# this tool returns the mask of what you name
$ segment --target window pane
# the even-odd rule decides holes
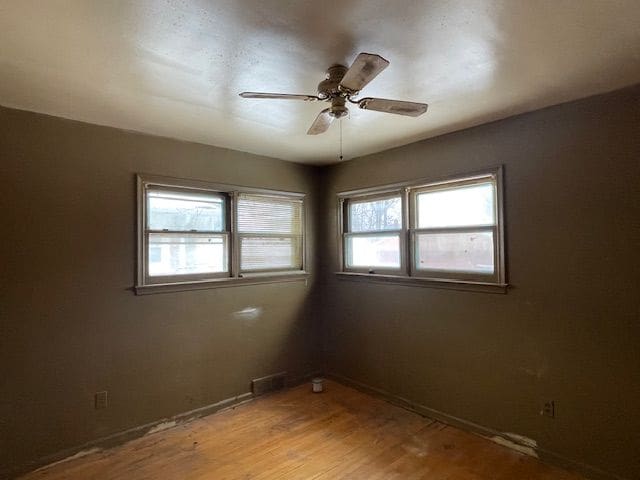
[[[400,196],[372,201],[362,202],[349,202],[349,208],[350,232],[356,232],[376,231],[389,230],[398,230],[402,228],[402,204]]]
[[[493,225],[495,221],[494,190],[493,182],[479,184],[417,194],[418,228],[450,227],[457,226]]]
[[[302,267],[302,237],[241,237],[240,241],[241,255],[241,271],[268,270],[300,270]]]
[[[149,190],[147,194],[148,204],[147,214],[148,218],[148,228],[154,230],[168,230],[189,231],[193,230],[204,231],[224,231],[224,198],[203,193],[195,193],[160,190]]]
[[[481,231],[477,232],[453,233],[416,233],[416,269],[421,270],[438,270],[490,274],[494,273],[494,245],[493,232]]]
[[[238,231],[242,233],[265,233],[302,234],[302,202],[298,199],[242,194],[238,197]]]
[[[184,234],[150,233],[148,244],[148,276],[182,275],[193,274],[227,272],[227,235]]]
[[[400,240],[399,235],[388,235],[346,236],[347,267],[369,267],[400,268]]]

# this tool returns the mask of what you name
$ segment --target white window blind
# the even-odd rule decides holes
[[[237,206],[237,229],[239,237],[240,263],[241,272],[296,270],[301,270],[303,266],[302,257],[303,208],[301,199],[279,196],[249,194],[240,193],[238,197]]]

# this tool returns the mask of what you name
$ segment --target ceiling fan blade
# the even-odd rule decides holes
[[[340,83],[341,88],[353,94],[357,93],[380,73],[389,65],[389,61],[378,55],[363,52],[358,55],[351,66],[345,74]]]
[[[335,116],[330,115],[330,109],[328,108],[320,112],[307,132],[308,135],[315,135],[323,133],[327,130],[333,121]]]
[[[388,113],[392,113],[402,115],[416,117],[421,115],[427,111],[428,104],[393,100],[367,97],[359,100],[358,103],[359,107],[366,110],[371,110]]]
[[[242,92],[238,95],[243,98],[256,99],[277,99],[292,100],[315,101],[320,100],[320,98],[316,96],[309,95],[287,94],[273,93],[251,92]]]

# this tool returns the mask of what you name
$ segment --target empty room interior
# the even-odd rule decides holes
[[[640,3],[636,0],[401,0],[286,1],[274,0],[46,1],[0,0],[0,180],[2,257],[0,277],[0,480],[124,479],[215,480],[230,479],[639,480],[640,468]]]

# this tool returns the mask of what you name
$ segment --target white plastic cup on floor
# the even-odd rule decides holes
[[[323,379],[321,378],[316,378],[312,379],[312,391],[315,393],[319,393],[323,391]]]

